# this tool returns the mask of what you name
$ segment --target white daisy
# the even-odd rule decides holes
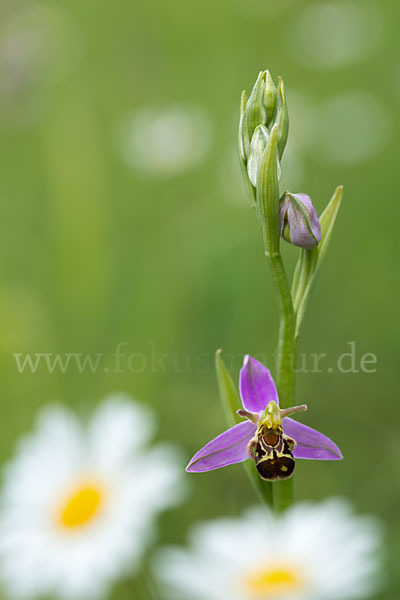
[[[113,579],[137,565],[150,538],[155,514],[178,500],[181,468],[174,450],[167,446],[143,447],[153,432],[153,417],[145,408],[133,403],[123,395],[116,395],[107,399],[95,412],[88,426],[84,428],[72,413],[62,406],[47,407],[40,413],[36,431],[21,440],[15,456],[6,468],[0,519],[0,571],[6,591],[11,598],[29,598],[49,594],[64,598],[89,598],[104,595]]]
[[[200,108],[188,105],[168,105],[161,109],[143,108],[124,120],[118,131],[118,142],[120,151],[127,164],[145,173],[164,177],[177,175],[199,164],[205,159],[211,144],[211,127],[208,117]]]
[[[349,66],[367,58],[379,48],[384,30],[383,13],[379,3],[327,0],[303,5],[300,11],[295,12],[290,20],[285,42],[285,48],[291,52],[295,60],[309,69],[327,70],[345,66]]]
[[[171,549],[162,551],[156,562],[155,572],[171,593],[172,600],[345,600],[367,597],[376,585],[379,568],[378,550],[380,542],[380,529],[371,517],[357,517],[353,515],[347,501],[335,499],[317,505],[301,504],[295,505],[280,516],[275,518],[263,508],[250,509],[242,518],[235,519],[227,518],[194,527],[191,537],[191,550]]]
[[[0,29],[0,100],[2,118],[5,109],[8,117],[12,116],[24,124],[31,118],[40,117],[43,111],[42,100],[48,84],[60,81],[71,73],[79,57],[81,44],[79,33],[62,7],[52,3],[31,0],[27,2],[12,2],[2,14]]]

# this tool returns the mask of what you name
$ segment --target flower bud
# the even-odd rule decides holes
[[[255,188],[257,185],[257,179],[259,167],[261,163],[263,155],[269,139],[270,133],[264,125],[258,125],[256,128],[252,137],[249,156],[247,163],[247,169],[250,182]],[[278,159],[277,169],[278,167],[278,180],[280,180],[281,172],[280,165]]]
[[[266,109],[266,113],[267,125],[270,125],[273,119],[275,112],[277,101],[277,89],[274,83],[271,74],[267,69],[266,74],[265,88],[264,97],[264,101]]]
[[[283,80],[279,78],[277,98],[277,107],[276,111],[275,122],[278,127],[278,151],[279,159],[281,159],[288,139],[289,123],[288,111],[287,106]]]
[[[301,193],[293,194],[287,191],[283,195],[280,202],[280,229],[281,237],[292,244],[306,249],[310,249],[316,247],[321,240],[321,229],[318,216],[311,199],[308,195]]]
[[[258,169],[267,144],[269,137],[269,133],[267,129],[264,125],[258,125],[255,130],[251,140],[250,151],[247,163],[247,169],[249,178],[252,185],[256,188],[257,180]]]
[[[266,108],[264,103],[265,85],[265,72],[260,72],[251,94],[246,104],[240,120],[240,129],[239,133],[240,149],[240,153],[243,160],[248,158],[250,151],[251,140],[256,127],[261,124],[266,124],[267,116]]]
[[[283,84],[283,82],[279,77],[279,83],[276,87],[269,71],[261,71],[258,76],[257,80],[248,99],[245,92],[242,92],[240,108],[240,117],[238,137],[238,142],[241,168],[246,188],[253,208],[257,208],[257,196],[265,195],[269,175],[273,172],[275,178],[281,176],[280,161],[286,144],[288,133],[288,115]],[[274,138],[277,148],[276,156],[274,151],[268,161],[268,168],[263,169],[262,185],[263,191],[258,190],[259,171],[273,132],[275,131]],[[274,204],[277,210],[275,216],[279,226],[279,192]],[[276,231],[279,245],[279,227]]]
[[[267,70],[260,72],[252,90],[250,97],[247,99],[245,92],[242,93],[239,130],[239,147],[241,159],[246,162],[248,160],[251,149],[251,141],[254,133],[257,126],[262,125],[266,126],[270,132],[274,124],[278,124],[278,144],[279,158],[281,158],[287,141],[289,120],[284,89],[283,81],[280,77],[278,86],[275,85],[270,72]]]

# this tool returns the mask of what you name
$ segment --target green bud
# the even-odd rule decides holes
[[[256,191],[260,165],[274,127],[277,147],[278,158],[273,169],[277,169],[278,182],[280,178],[280,160],[288,137],[288,117],[283,82],[279,79],[278,89],[275,85],[269,71],[262,71],[259,75],[248,100],[244,91],[241,95],[240,118],[238,140],[240,163],[246,187],[252,205],[255,209],[257,204]]]
[[[256,206],[256,196],[254,188],[250,182],[248,177],[247,166],[247,162],[245,158],[244,152],[242,130],[243,116],[247,103],[247,97],[245,91],[243,91],[241,96],[240,109],[240,122],[238,139],[239,149],[239,153],[240,165],[246,189],[248,193],[252,207],[255,208]]]
[[[275,112],[277,101],[277,89],[274,83],[271,75],[268,69],[266,72],[266,81],[264,98],[264,102],[266,107],[267,117],[267,126],[272,122]]]
[[[268,129],[263,125],[258,125],[254,132],[251,142],[250,154],[247,163],[248,176],[252,185],[256,188],[259,167],[261,163],[270,135]],[[280,180],[281,172],[280,165],[278,159],[278,180]]]
[[[256,127],[261,124],[266,124],[267,114],[264,103],[265,85],[265,72],[260,72],[251,94],[244,109],[240,122],[239,138],[240,140],[240,151],[242,159],[245,160],[248,158],[250,151],[251,140]]]
[[[279,78],[277,101],[277,108],[275,122],[278,127],[278,154],[280,159],[281,159],[288,139],[289,123],[288,111],[287,106],[283,80]]]
[[[257,184],[257,179],[258,171],[269,137],[269,133],[267,128],[263,125],[258,125],[255,130],[251,141],[250,152],[247,163],[247,170],[250,181],[255,188]]]
[[[240,116],[242,117],[243,114],[245,110],[247,103],[247,96],[245,90],[243,90],[241,95],[240,110]]]
[[[240,106],[240,110],[239,133],[238,138],[240,158],[244,161],[246,160],[244,147],[243,132],[243,119],[244,113],[247,103],[247,98],[245,90],[242,91]]]

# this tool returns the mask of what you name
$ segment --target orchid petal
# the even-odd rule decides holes
[[[344,457],[337,445],[329,438],[320,432],[305,425],[295,420],[288,417],[283,419],[283,429],[285,434],[293,438],[296,442],[296,446],[293,452],[294,458],[305,459],[330,460],[339,460]]]
[[[211,441],[194,455],[186,468],[187,472],[202,472],[217,469],[232,464],[244,461],[249,458],[247,451],[247,447],[248,443],[256,433],[257,426],[248,420],[237,424],[224,432]]]
[[[247,354],[244,359],[244,363],[240,373],[240,381],[239,386],[243,406],[248,412],[258,413],[264,410],[270,401],[275,401],[279,406],[278,394],[272,377],[268,368]]]

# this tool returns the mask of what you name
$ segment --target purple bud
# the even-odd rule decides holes
[[[293,194],[289,192],[285,192],[282,197],[280,203],[280,233],[282,238],[292,244],[307,249],[315,248],[321,240],[321,228],[317,213],[309,196],[302,193]]]

